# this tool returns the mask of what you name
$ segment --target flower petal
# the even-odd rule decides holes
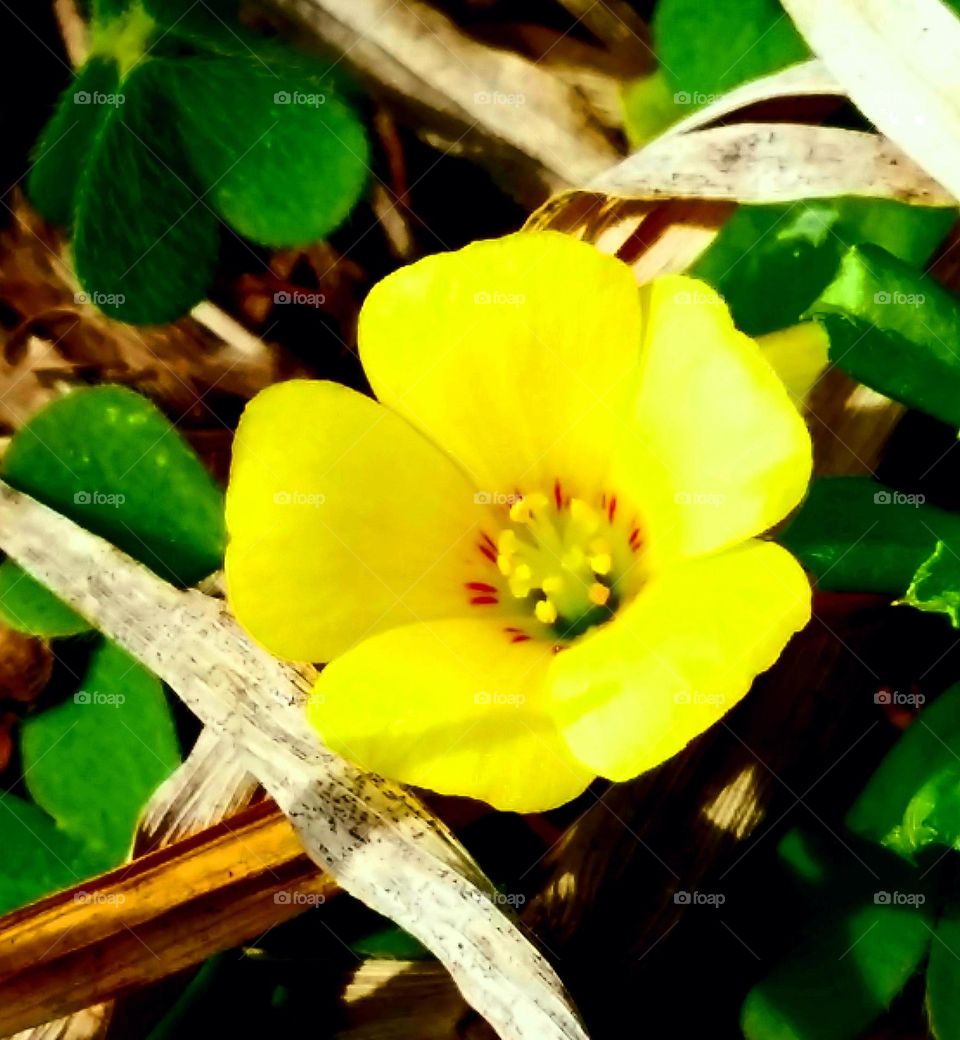
[[[620,482],[647,508],[651,556],[655,560],[673,542],[670,552],[691,556],[726,548],[768,530],[798,504],[810,479],[812,452],[809,431],[778,376],[753,340],[736,330],[726,305],[708,285],[685,276],[665,276],[642,288],[645,317],[640,383],[633,419],[632,435],[626,436],[614,468]]]
[[[811,586],[798,563],[787,551],[773,543],[754,541],[719,555],[685,562],[651,579],[634,602],[609,624],[554,659],[549,680],[555,704],[554,714],[576,758],[600,774],[615,780],[629,779],[668,759],[727,712],[748,691],[755,676],[772,665],[791,636],[810,619]]]
[[[444,793],[482,799],[500,809],[528,812],[550,808],[568,801],[584,790],[594,776],[572,758],[552,719],[544,709],[543,679],[553,657],[551,645],[534,641],[511,644],[510,635],[488,621],[455,619],[394,629],[367,640],[326,667],[320,675],[310,701],[310,718],[326,745],[364,768],[398,780]]]
[[[243,626],[274,653],[291,659],[325,661],[378,630],[469,610],[463,582],[477,570],[467,562],[477,557],[475,526],[485,514],[474,502],[474,490],[458,470],[406,422],[365,396],[330,382],[295,380],[272,386],[257,396],[245,410],[236,437],[226,506],[229,541],[225,563],[230,604]]]
[[[641,328],[638,290],[626,265],[589,245],[556,232],[523,232],[497,240],[477,242],[459,251],[428,257],[387,277],[371,291],[361,312],[359,332],[360,352],[366,373],[379,399],[417,426],[471,474],[478,488],[491,492],[550,491],[557,477],[574,479],[573,493],[585,495],[603,483],[616,430],[624,420],[635,385]]]

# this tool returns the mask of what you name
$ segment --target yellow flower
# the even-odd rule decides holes
[[[422,260],[389,276],[370,292],[359,321],[360,355],[378,402],[335,383],[297,380],[269,387],[247,407],[239,427],[227,500],[229,598],[241,624],[281,657],[327,662],[310,700],[310,718],[328,746],[364,767],[408,783],[525,812],[555,806],[579,794],[596,775],[625,780],[667,759],[731,708],[810,616],[810,585],[796,560],[780,546],[756,539],[797,505],[809,479],[812,449],[804,422],[754,342],[736,330],[725,306],[707,285],[686,277],[666,276],[638,290],[626,265],[560,233],[522,233]]]

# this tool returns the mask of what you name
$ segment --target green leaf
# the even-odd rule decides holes
[[[180,755],[172,718],[162,686],[155,676],[114,645],[105,641],[95,652],[81,686],[69,700],[28,718],[20,729],[25,782],[36,803],[53,817],[62,830],[87,848],[107,868],[123,861],[129,850],[139,815],[152,792],[179,764]]]
[[[52,892],[72,885],[93,873],[95,867],[83,847],[64,834],[43,810],[29,802],[8,793],[0,793],[0,847],[4,851],[0,863],[0,915]]]
[[[654,12],[653,33],[657,55],[675,91],[685,92],[690,107],[700,107],[719,95],[748,80],[762,76],[809,57],[809,50],[777,0],[714,0],[706,4],[701,0],[660,0]]]
[[[80,70],[60,99],[53,115],[44,128],[34,150],[32,167],[27,182],[27,193],[30,200],[46,219],[59,224],[70,224],[73,219],[77,187],[89,153],[104,124],[121,103],[119,71],[113,61],[92,57]]]
[[[902,596],[914,578],[914,573],[934,550],[940,538],[960,547],[960,516],[923,503],[922,496],[904,494],[865,477],[826,477],[814,481],[802,506],[777,537],[813,575],[821,588],[837,591],[857,591]]]
[[[183,145],[168,111],[169,101],[164,93],[163,63],[153,59],[137,66],[123,81],[124,104],[111,112],[87,161],[86,172],[79,185],[73,246],[78,279],[91,301],[110,316],[135,324],[160,323],[177,319],[204,297],[213,279],[219,252],[219,223],[206,204],[183,155]]]
[[[179,433],[151,402],[125,387],[105,386],[76,390],[46,407],[15,434],[4,459],[5,478],[15,487],[35,497],[131,554],[168,580],[190,585],[220,567],[224,544],[223,495]]]
[[[938,541],[931,555],[920,564],[901,602],[920,610],[947,615],[954,628],[960,628],[960,561],[953,546],[960,546],[960,538],[952,542]]]
[[[904,987],[923,960],[931,940],[929,906],[892,905],[893,899],[923,895],[915,892],[877,892],[874,898],[890,898],[891,904],[861,903],[841,912],[827,913],[815,922],[808,937],[749,992],[742,1009],[741,1026],[746,1040],[850,1040],[860,1035]]]
[[[960,907],[955,900],[940,920],[935,930],[926,977],[926,1003],[931,1031],[936,1040],[960,1040],[960,937]]]
[[[834,277],[846,250],[862,242],[877,243],[913,266],[923,265],[957,217],[954,210],[910,206],[892,201],[847,197],[787,204],[739,207],[691,271],[709,283],[727,300],[739,328],[751,335],[760,335],[795,324]]]
[[[927,706],[888,753],[870,779],[847,815],[846,825],[854,833],[881,844],[911,862],[920,850],[933,844],[960,848],[960,685],[955,685]]]
[[[394,925],[389,925],[354,942],[351,946],[351,950],[360,957],[371,959],[406,960],[424,960],[433,958],[431,953],[416,939],[404,930]]]
[[[352,107],[338,94],[331,78],[309,73],[300,62],[278,63],[217,57],[161,62],[163,81],[180,123],[185,153],[214,210],[235,230],[261,244],[276,246],[305,244],[325,237],[348,216],[365,186],[370,156],[365,131]]]
[[[662,68],[648,75],[625,84],[621,92],[624,127],[631,150],[637,150],[685,114],[685,110],[677,103],[676,94]]]
[[[823,322],[830,338],[830,360],[855,379],[884,394],[960,428],[960,357],[955,346],[960,340],[960,306],[953,294],[881,248],[865,245],[847,251],[836,276],[809,309],[810,315]]]
[[[202,3],[196,3],[192,0],[145,0],[147,9],[163,29],[162,36],[152,50],[153,57],[174,56],[200,53],[229,55],[248,59],[255,56],[269,66],[274,62],[290,61],[291,48],[280,40],[267,38],[246,29],[239,21],[239,3],[235,0],[206,0]]]
[[[32,578],[10,558],[0,563],[0,618],[13,629],[33,635],[49,638],[69,636],[88,631],[91,627],[85,620],[51,592]]]
[[[116,19],[120,17],[133,7],[140,6],[133,0],[92,0],[92,20],[98,26]]]

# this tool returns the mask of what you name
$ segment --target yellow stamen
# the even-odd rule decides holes
[[[612,561],[609,553],[600,553],[591,557],[589,562],[592,570],[596,574],[602,576],[609,574],[612,566]]]
[[[513,571],[513,563],[511,557],[502,553],[497,556],[497,566],[501,574],[508,577]]]
[[[534,609],[537,619],[546,625],[552,625],[557,619],[558,615],[557,608],[550,599],[544,599],[537,602]]]
[[[558,594],[564,588],[564,581],[561,575],[552,575],[544,579],[541,585],[541,589],[548,595]]]
[[[516,598],[521,599],[526,597],[530,592],[532,585],[532,571],[530,567],[524,563],[515,568],[514,574],[509,579],[509,585],[512,595]]]
[[[588,593],[588,597],[591,602],[598,606],[604,606],[608,602],[611,591],[609,587],[595,581],[590,587]]]

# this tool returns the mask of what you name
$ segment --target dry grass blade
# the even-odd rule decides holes
[[[231,744],[204,728],[186,761],[155,791],[143,814],[135,841],[135,855],[154,848],[172,844],[220,821],[248,804],[257,790],[257,780],[247,772],[234,753]]]
[[[427,138],[473,157],[517,195],[539,203],[550,192],[589,180],[619,157],[590,115],[578,95],[546,70],[519,55],[488,46],[465,35],[442,13],[418,0],[398,4],[388,0],[273,0],[272,6],[294,18],[305,31],[341,52],[376,91],[385,92],[408,121]]]
[[[809,44],[869,120],[958,198],[960,195],[960,19],[940,0],[794,0],[784,0],[783,5]]]
[[[448,830],[404,789],[354,767],[321,746],[306,722],[300,675],[261,650],[239,628],[220,603],[195,591],[179,592],[99,538],[32,499],[0,483],[0,544],[28,571],[166,681],[213,732],[229,740],[247,770],[256,777],[294,825],[310,857],[348,891],[413,934],[444,963],[473,1007],[507,1040],[582,1038],[586,1036],[558,979],[544,959],[496,905],[494,888]]]
[[[642,50],[649,56],[649,63],[653,65],[653,53],[650,47],[650,30],[631,4],[623,0],[560,0],[563,6],[614,54]]]
[[[766,76],[749,81],[717,98],[712,102],[669,127],[658,140],[704,127],[749,106],[769,101],[789,98],[836,95],[845,97],[846,91],[821,61],[812,59],[788,67]]]
[[[807,198],[823,198],[849,194],[896,199],[905,202],[937,206],[956,206],[956,200],[894,145],[879,135],[837,128],[788,124],[742,124],[712,128],[677,136],[667,135],[626,159],[588,184],[587,190],[621,197],[650,199],[663,197],[709,199],[759,203],[784,202]]]
[[[64,1015],[190,967],[213,954],[259,936],[269,928],[325,900],[337,890],[332,878],[316,870],[286,818],[268,803],[262,803],[209,830],[66,890],[0,919],[0,1031],[16,1030],[55,1015]],[[101,1019],[79,1014],[70,1022],[50,1023],[31,1032],[34,1037],[95,1035]]]

